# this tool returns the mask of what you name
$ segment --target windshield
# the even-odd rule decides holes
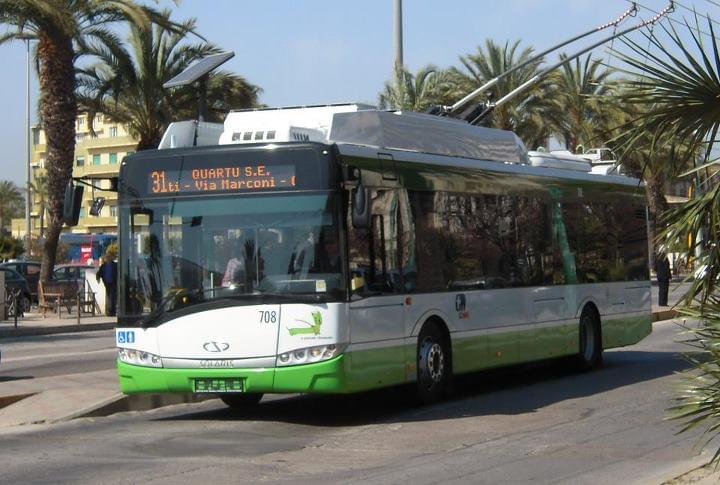
[[[156,316],[198,304],[216,301],[257,302],[258,297],[264,301],[306,301],[309,295],[314,301],[343,298],[345,288],[339,243],[337,194],[325,193],[195,197],[146,201],[142,206],[121,206],[120,311],[123,316],[149,314]]]

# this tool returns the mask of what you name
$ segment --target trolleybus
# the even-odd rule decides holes
[[[119,382],[124,393],[159,392],[217,393],[231,407],[256,404],[264,393],[349,393],[414,382],[423,401],[434,401],[444,394],[453,375],[548,358],[573,355],[581,369],[599,366],[604,349],[634,344],[651,332],[650,290],[645,199],[641,182],[625,176],[593,174],[589,163],[577,158],[529,152],[512,132],[477,127],[450,118],[380,110],[352,104],[230,112],[223,127],[195,123],[171,125],[158,150],[139,152],[122,161],[119,178],[119,306],[117,335]]]

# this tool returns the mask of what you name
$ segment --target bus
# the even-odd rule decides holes
[[[357,104],[233,111],[221,126],[171,125],[158,150],[139,152],[123,159],[119,175],[119,305],[117,337],[119,379],[123,393],[215,393],[230,407],[254,406],[265,393],[352,393],[410,382],[423,402],[435,402],[445,394],[454,375],[568,355],[585,371],[600,366],[604,349],[635,344],[651,332],[651,308],[645,199],[642,182],[625,176],[593,174],[588,160],[528,151],[515,133],[474,126],[457,120],[415,113],[384,111]]]
[[[67,259],[72,263],[93,264],[98,264],[109,246],[113,243],[117,241],[117,234],[89,234],[67,233],[61,233],[59,239],[60,243],[68,247],[68,255]]]

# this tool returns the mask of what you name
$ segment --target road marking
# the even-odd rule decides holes
[[[3,357],[0,363],[4,363],[34,360],[62,357],[70,357],[74,356],[91,354],[100,353],[116,353],[118,349],[114,348],[101,349],[77,352],[69,352],[54,354],[49,354],[7,358]]]

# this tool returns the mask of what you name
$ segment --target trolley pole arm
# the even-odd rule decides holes
[[[625,29],[591,45],[556,63],[545,69],[494,103],[489,104],[476,118],[469,123],[476,124],[485,118],[497,108],[505,104],[519,93],[523,91],[545,77],[551,72],[566,63],[616,38],[621,37],[633,31],[655,23],[674,10],[674,3],[672,0],[667,7],[662,10],[654,17],[629,28]]]
[[[540,53],[494,78],[450,106],[444,106],[443,109],[446,114],[451,114],[456,112],[464,105],[471,100],[496,84],[502,79],[536,61],[542,58],[549,53],[592,34],[620,24],[629,16],[635,16],[637,12],[637,5],[633,2],[632,6],[619,17],[613,21],[599,26],[554,46]]]

